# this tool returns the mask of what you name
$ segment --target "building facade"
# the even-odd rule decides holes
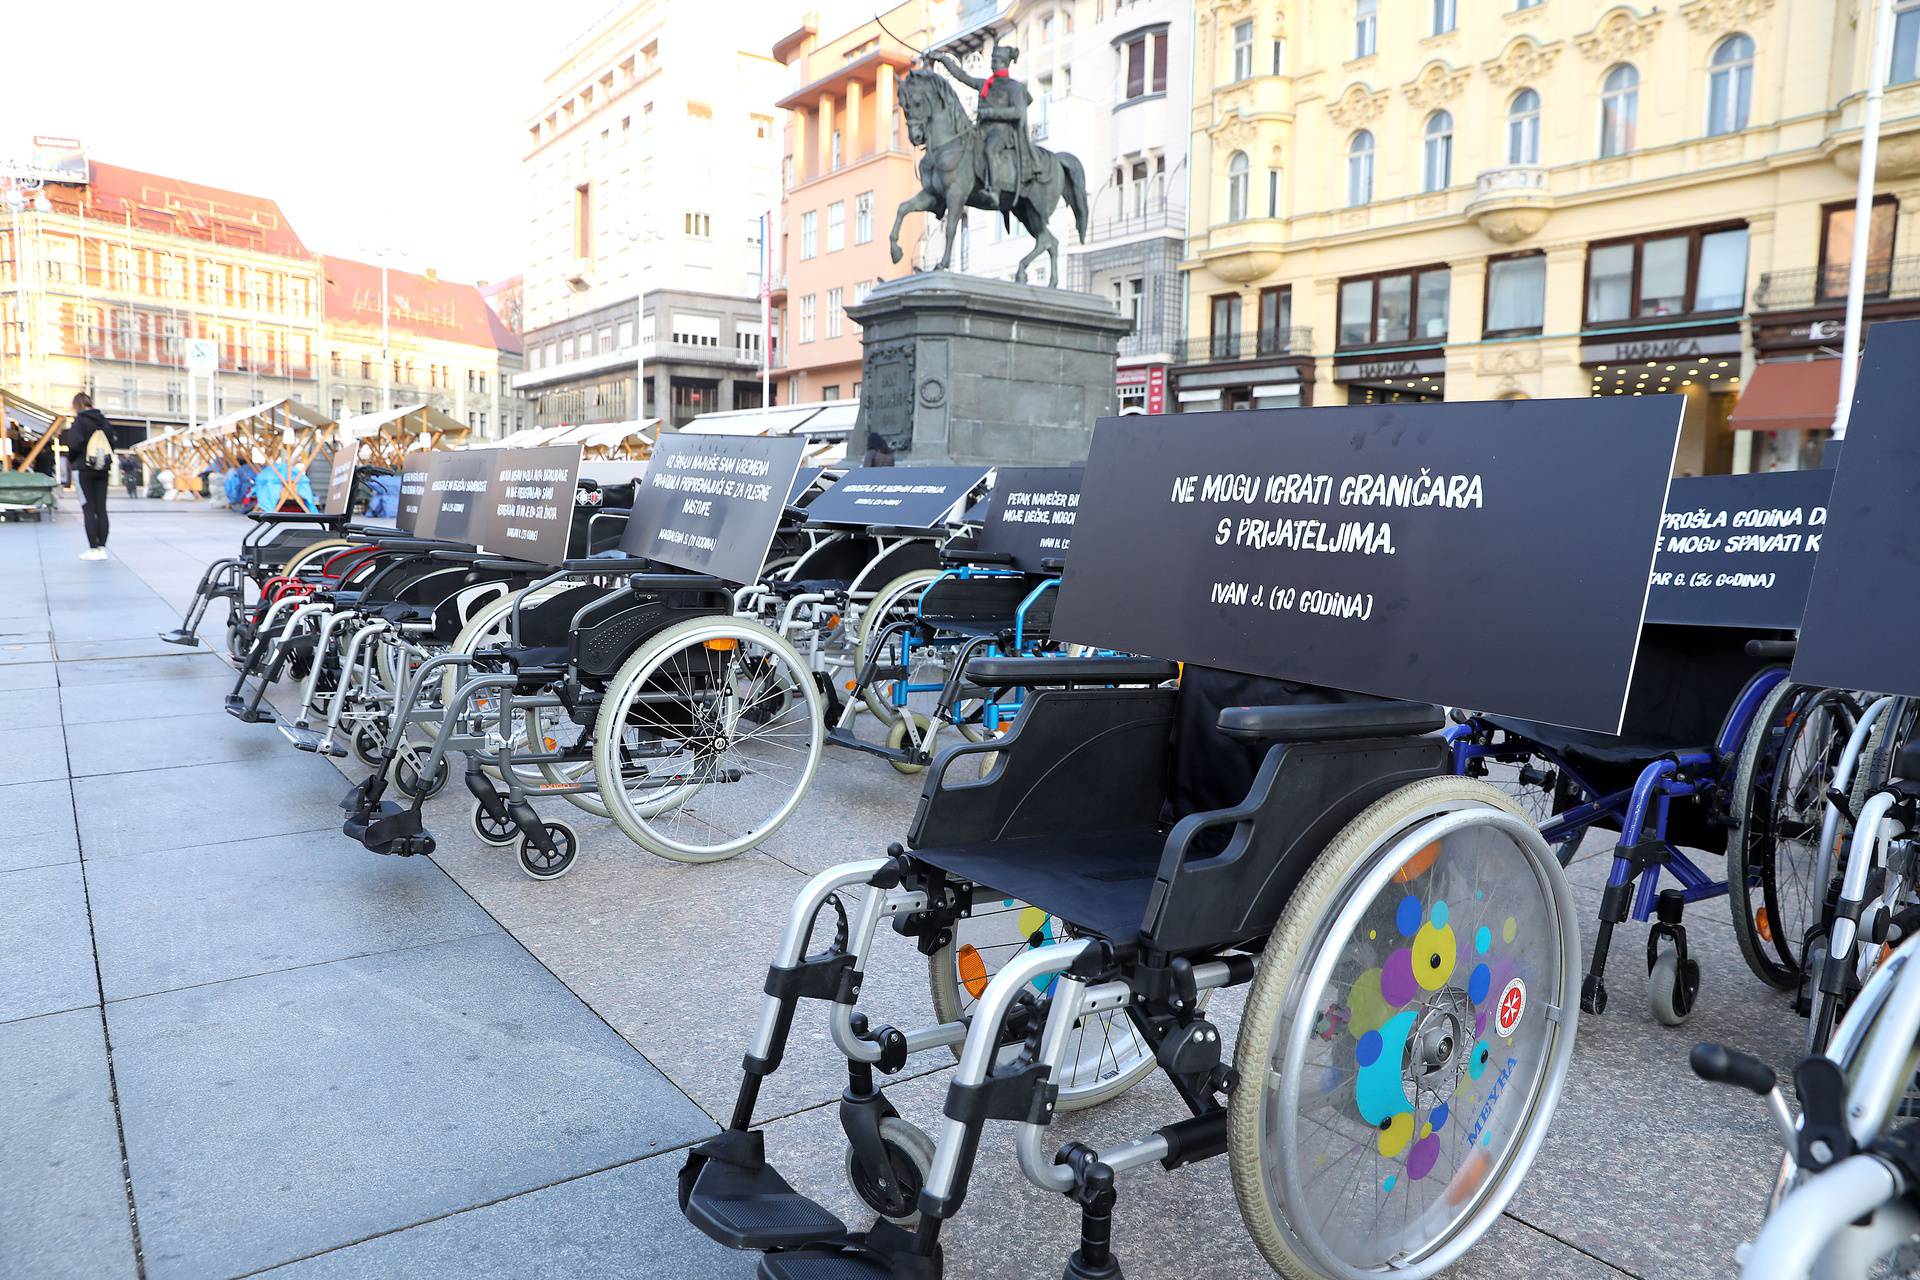
[[[888,241],[896,208],[919,189],[918,156],[908,145],[895,100],[897,78],[913,68],[916,49],[953,24],[951,0],[909,0],[873,20],[823,39],[814,14],[774,44],[772,54],[787,68],[787,91],[775,104],[786,112],[781,177],[782,192],[772,300],[782,338],[777,369],[781,403],[796,403],[857,397],[861,378],[860,332],[842,308],[863,300],[876,282],[907,273],[919,259],[927,220],[912,216],[902,228],[903,263],[893,264]]]
[[[332,256],[323,258],[325,289],[319,365],[320,404],[334,420],[407,404],[426,403],[465,423],[478,441],[497,439],[526,425],[526,402],[511,384],[522,368],[520,341],[486,302],[477,286],[441,280],[434,271],[418,274]]]
[[[0,210],[0,383],[39,403],[63,408],[84,389],[114,421],[162,429],[284,395],[315,403],[321,318],[321,268],[272,200],[93,161],[83,182],[51,182],[41,189],[47,208],[32,199]],[[194,381],[195,399],[190,405],[185,343],[188,338],[212,339],[218,354],[217,370]]]
[[[524,331],[523,314],[523,277],[517,274],[501,281],[480,281],[475,283],[482,297],[508,331],[519,337]]]
[[[1134,333],[1120,343],[1117,378],[1123,412],[1162,412],[1169,368],[1184,355],[1184,279],[1179,269],[1186,235],[1192,8],[1179,0],[1012,0],[996,12],[970,6],[941,47],[981,76],[996,39],[1020,50],[1012,73],[1025,82],[1032,100],[1028,129],[1037,145],[1077,156],[1086,175],[1090,226],[1083,242],[1065,205],[1056,211],[1049,228],[1062,244],[1062,284],[1108,299],[1135,323]],[[972,209],[956,256],[964,271],[1010,279],[1033,243],[1016,223],[1010,230],[996,213]],[[1048,268],[1042,258],[1030,267],[1027,279],[1045,284]]]
[[[1205,0],[1196,21],[1192,231],[1187,242],[1188,318],[1196,337],[1173,381],[1180,409],[1676,392],[1687,398],[1678,469],[1683,474],[1799,465],[1817,456],[1823,416],[1774,412],[1783,402],[1818,403],[1820,387],[1837,388],[1838,317],[1848,258],[1871,25],[1838,0],[1684,0],[1670,8],[1569,6],[1556,1],[1338,0],[1332,5],[1256,7],[1247,0]],[[1870,316],[1920,315],[1920,271],[1911,270],[1920,192],[1920,4],[1900,0],[1868,271]]]
[[[529,120],[524,173],[529,195],[529,255],[521,290],[526,364],[515,384],[529,400],[529,426],[667,418],[676,428],[701,412],[760,404],[768,328],[762,321],[767,228],[776,209],[780,136],[776,102],[784,91],[784,70],[768,54],[781,23],[770,0],[729,5],[724,21],[694,0],[638,0],[608,15],[573,43],[545,81],[546,100]],[[635,381],[644,363],[645,407],[636,406]]]

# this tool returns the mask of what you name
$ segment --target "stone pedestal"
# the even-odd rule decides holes
[[[859,427],[848,451],[856,459],[864,450],[868,432],[881,434],[903,461],[998,465],[1069,463],[1086,459],[1094,419],[1117,412],[1115,371],[1117,342],[1133,328],[1111,303],[1089,294],[943,272],[914,274],[877,285],[866,300],[845,309],[862,327],[863,359]]]

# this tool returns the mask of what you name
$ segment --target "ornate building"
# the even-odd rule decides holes
[[[1197,18],[1191,228],[1185,263],[1192,344],[1173,388],[1180,409],[1680,391],[1688,402],[1677,469],[1683,473],[1789,467],[1815,457],[1837,386],[1838,323],[1851,247],[1860,104],[1871,45],[1861,6],[1830,0],[1685,0],[1669,8],[1571,5],[1564,0],[1334,0],[1324,3],[1205,0]],[[1914,218],[1920,208],[1920,0],[1901,0],[1868,263],[1869,317],[1920,313]]]

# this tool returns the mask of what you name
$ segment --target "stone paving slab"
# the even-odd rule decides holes
[[[60,722],[60,702],[58,689],[50,687],[13,690],[0,690],[0,731],[22,731]]]
[[[41,1280],[90,1280],[136,1276],[136,1265],[100,1015],[94,1008],[0,1024],[0,1175],[0,1275]]]
[[[229,1275],[278,1263],[689,1142],[713,1130],[712,1123],[508,938],[494,935],[112,1003],[108,1017],[126,1139],[149,1277]]]
[[[98,1004],[98,998],[84,889],[78,863],[72,862],[0,873],[0,975],[0,1023]]]
[[[53,657],[51,646],[45,642],[16,642],[12,643],[0,643],[0,666],[13,665],[25,663],[44,663],[51,662]]]
[[[132,679],[116,683],[83,683],[59,689],[60,716],[68,727],[160,717],[200,715],[221,708],[223,698],[233,685],[233,672],[208,668],[206,676],[151,679]]]
[[[332,830],[116,858],[91,858],[86,865],[102,985],[108,1001],[499,931],[497,924],[429,860],[382,857],[362,850]]]
[[[56,687],[58,683],[56,666],[50,660],[32,663],[6,664],[0,662],[0,690],[12,691]]]
[[[67,725],[65,732],[72,775],[77,777],[230,762],[264,762],[286,756],[294,750],[274,725],[244,722],[220,710],[222,694],[210,693],[198,713]]]
[[[76,779],[73,783],[83,850],[88,858],[197,847],[218,841],[338,828],[344,816],[336,804],[349,788],[325,760],[288,749],[255,761],[218,763]],[[255,730],[280,738],[273,726],[258,725]]]
[[[58,656],[62,662],[171,656],[181,652],[181,647],[161,640],[156,635],[151,634],[141,637],[100,640],[69,641],[63,637],[55,644]],[[159,627],[178,625],[178,619],[173,617],[170,622],[163,618]]]
[[[187,649],[177,646],[166,646],[168,652],[149,658],[108,659],[80,661],[67,659],[59,665],[58,672],[60,686],[117,685],[124,682],[163,679],[201,679],[223,674],[231,682],[235,673],[218,656],[203,649]]]
[[[517,1280],[580,1280],[583,1276],[616,1280],[664,1280],[669,1277],[749,1280],[757,1268],[758,1256],[725,1249],[689,1228],[677,1210],[675,1180],[682,1159],[671,1153],[545,1188],[269,1271],[276,1280],[403,1280],[511,1275]]]
[[[0,786],[0,816],[7,823],[8,837],[0,842],[0,872],[77,860],[79,856],[70,783],[65,778]]]
[[[29,728],[0,728],[0,761],[5,761],[5,774],[10,781],[29,782],[66,778],[68,773],[64,731],[58,721]]]

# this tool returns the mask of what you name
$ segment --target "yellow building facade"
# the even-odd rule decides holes
[[[1703,473],[1799,466],[1817,457],[1837,373],[1870,34],[1855,5],[1834,0],[1687,0],[1670,8],[1578,5],[1565,0],[1339,0],[1326,3],[1203,0],[1197,26],[1187,278],[1189,359],[1174,375],[1179,409],[1679,392],[1688,398],[1678,472]],[[1900,0],[1868,259],[1868,319],[1920,312],[1920,128],[1920,0]]]

